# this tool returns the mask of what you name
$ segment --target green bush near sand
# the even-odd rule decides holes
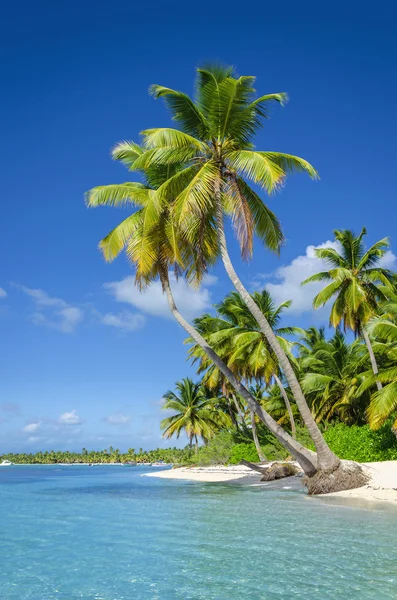
[[[348,426],[342,423],[340,423],[328,428],[324,433],[324,437],[331,448],[340,458],[360,462],[371,462],[391,460],[397,460],[397,441],[396,437],[391,430],[391,423],[386,424],[378,431],[371,430],[368,425],[362,426]]]
[[[386,424],[378,431],[371,430],[368,425],[362,426],[348,426],[342,423],[338,423],[327,428],[324,432],[324,437],[331,448],[340,458],[360,462],[373,462],[391,460],[397,460],[397,440],[391,429],[391,423]],[[259,462],[259,458],[253,442],[243,441],[229,432],[224,431],[216,435],[207,445],[200,448],[197,455],[191,455],[191,462],[204,466],[212,464],[239,464],[243,459],[252,462]],[[281,445],[266,432],[265,435],[261,436],[261,446],[268,460],[282,460],[287,458],[287,453]],[[314,449],[308,437],[307,430],[298,426],[297,433],[298,440]]]

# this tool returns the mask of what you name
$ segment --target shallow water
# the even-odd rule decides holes
[[[144,468],[53,466],[19,466],[0,469],[0,600],[73,600],[77,599],[98,600],[236,600],[343,599],[378,600],[397,597],[397,547],[396,543],[397,511],[353,508],[307,497],[302,492],[270,490],[222,484],[207,484],[143,477]]]

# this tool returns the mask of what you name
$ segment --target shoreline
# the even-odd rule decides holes
[[[270,482],[261,482],[261,474],[257,473],[245,466],[237,465],[233,466],[184,467],[142,474],[143,476],[194,481],[204,483],[228,483],[233,484],[262,486],[268,489],[300,489],[302,485],[300,477],[290,477]],[[317,498],[350,499],[362,502],[375,503],[385,502],[397,507],[397,461],[385,461],[383,462],[361,463],[369,471],[371,479],[369,483],[362,487],[350,490],[321,495]]]

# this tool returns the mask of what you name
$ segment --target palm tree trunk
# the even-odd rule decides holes
[[[294,419],[290,402],[286,391],[282,383],[279,378],[276,374],[274,374],[274,378],[279,388],[285,403],[288,413],[291,426],[291,430],[292,436],[295,440],[296,438],[296,428]]]
[[[232,393],[231,395],[235,406],[239,417],[242,423],[244,422],[244,416],[239,405],[236,397],[235,394]]]
[[[232,406],[228,401],[227,404],[227,410],[229,414],[233,426],[238,432],[239,428],[238,420],[237,420],[235,412],[233,410]]]
[[[334,470],[340,465],[340,460],[331,450],[328,446],[319,428],[312,415],[302,391],[298,380],[286,355],[280,345],[275,335],[266,318],[240,280],[233,266],[228,253],[224,228],[223,212],[220,185],[215,191],[216,209],[216,215],[219,243],[222,260],[226,271],[234,286],[256,320],[263,334],[277,357],[280,366],[288,382],[290,388],[300,412],[303,420],[316,447],[318,460],[318,466],[321,470],[328,471]]]
[[[173,297],[169,282],[168,272],[162,271],[160,275],[163,290],[166,296],[171,311],[175,319],[185,330],[192,339],[203,349],[206,354],[219,369],[234,388],[238,394],[242,396],[250,408],[252,408],[261,420],[275,436],[286,449],[294,456],[306,474],[311,478],[317,471],[317,458],[315,453],[301,445],[295,440],[280,426],[276,422],[260,405],[211,347],[196,329],[184,319],[178,310]]]
[[[196,434],[195,439],[195,455],[197,455],[198,451],[198,439]]]
[[[363,326],[362,332],[363,336],[363,337],[367,347],[370,358],[371,363],[373,372],[375,376],[378,375],[378,368],[376,360],[372,346],[367,332]],[[377,390],[380,391],[383,387],[381,382],[377,380],[376,381]]]
[[[265,462],[267,459],[263,452],[259,442],[255,420],[255,414],[254,410],[250,407],[250,410],[251,424],[253,440],[257,451],[260,462]]]

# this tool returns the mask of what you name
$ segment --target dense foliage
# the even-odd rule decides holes
[[[8,460],[14,463],[39,464],[57,464],[61,463],[70,464],[125,463],[132,461],[136,461],[140,463],[150,463],[160,461],[182,464],[186,462],[190,459],[192,452],[188,449],[169,448],[146,451],[141,449],[137,451],[131,447],[126,453],[121,453],[119,449],[110,447],[111,448],[98,451],[89,451],[83,448],[81,453],[65,451],[51,451],[39,452],[34,454],[28,453],[11,453],[0,455],[0,460]]]
[[[328,425],[369,425],[375,430],[396,413],[396,339],[389,331],[397,327],[396,312],[385,306],[396,300],[396,275],[381,264],[390,244],[385,237],[366,250],[364,243],[365,228],[358,237],[350,230],[335,230],[335,243],[315,250],[328,269],[313,275],[303,283],[326,282],[325,288],[314,297],[314,309],[332,301],[330,324],[337,331],[329,338],[320,331],[280,327],[281,310],[289,307],[290,299],[277,308],[266,290],[250,294],[235,271],[228,249],[225,220],[232,225],[243,259],[251,258],[255,239],[271,250],[279,251],[284,238],[280,223],[258,192],[259,188],[270,194],[281,188],[290,172],[303,172],[316,180],[317,172],[309,162],[292,154],[255,150],[254,137],[268,116],[269,105],[287,101],[284,93],[256,96],[253,76],[238,77],[233,68],[216,65],[196,69],[195,97],[160,85],[150,87],[154,98],[163,98],[179,129],[167,127],[142,130],[142,146],[124,140],[113,149],[113,157],[138,174],[139,182],[100,186],[87,192],[88,206],[130,206],[135,210],[99,242],[105,259],[111,261],[124,250],[134,267],[136,284],[142,288],[159,279],[172,314],[189,335],[190,357],[196,363],[203,380],[176,382],[177,392],[166,392],[164,407],[174,413],[161,422],[165,438],[185,432],[191,445],[201,439],[205,447],[198,453],[197,460],[224,460],[229,448],[225,435],[232,434],[235,443],[246,444],[234,438],[247,435],[261,461],[267,459],[280,444],[298,460],[309,479],[321,471],[324,477],[344,467],[322,434]],[[200,283],[207,270],[220,260],[236,291],[215,307],[216,314],[204,315],[192,325],[181,314],[173,297],[170,271],[193,283]],[[297,439],[297,430],[303,427],[310,438],[302,444]],[[262,426],[271,432],[272,440],[264,444]],[[248,448],[236,448],[235,454],[256,454]],[[354,342],[340,331],[342,327],[357,338]],[[317,457],[309,450],[313,441]]]

